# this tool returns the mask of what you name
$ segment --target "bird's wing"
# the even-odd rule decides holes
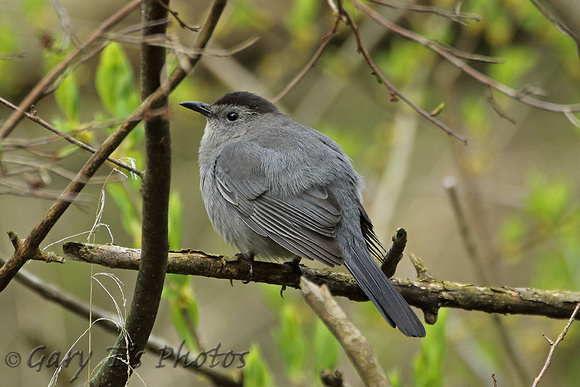
[[[259,149],[252,147],[226,147],[216,161],[215,168],[215,175],[218,189],[221,194],[237,211],[246,224],[257,234],[268,237],[289,251],[299,256],[320,261],[328,265],[338,265],[343,263],[343,255],[339,245],[335,239],[336,233],[336,226],[340,219],[341,207],[332,192],[324,187],[312,187],[290,196],[274,195],[263,171],[262,165],[263,159]]]

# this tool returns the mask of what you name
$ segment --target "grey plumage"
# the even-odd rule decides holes
[[[301,257],[317,260],[331,266],[344,264],[366,294],[391,326],[396,326],[407,336],[424,337],[424,327],[406,302],[374,261],[370,254],[380,255],[384,250],[372,230],[372,224],[362,205],[360,189],[361,179],[352,166],[351,161],[339,145],[327,136],[309,127],[298,123],[261,97],[247,92],[233,92],[226,95],[210,105],[198,102],[184,102],[180,105],[206,115],[207,123],[199,151],[202,196],[210,219],[215,229],[228,243],[251,255],[270,257]]]

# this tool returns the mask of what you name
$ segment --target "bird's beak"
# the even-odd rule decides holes
[[[202,114],[207,117],[213,117],[213,112],[209,109],[209,105],[201,102],[191,101],[184,101],[186,102],[181,102],[180,105],[184,107]]]

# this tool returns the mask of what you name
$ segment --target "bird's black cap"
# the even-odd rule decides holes
[[[216,101],[213,105],[226,105],[243,106],[249,108],[249,109],[258,113],[265,113],[276,112],[277,108],[270,102],[263,98],[255,94],[245,91],[234,92],[228,93]]]
[[[202,102],[190,101],[181,102],[180,105],[200,113],[208,117],[213,117],[214,113],[211,111],[210,106],[228,105],[233,106],[240,106],[245,107],[257,113],[261,114],[279,111],[272,103],[257,95],[246,91],[239,91],[235,92],[231,92],[226,94],[211,105]]]

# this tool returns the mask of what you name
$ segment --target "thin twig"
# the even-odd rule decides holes
[[[550,350],[546,360],[538,376],[534,380],[532,387],[537,387],[551,363],[551,360],[559,343],[563,340],[580,309],[580,303],[578,303],[575,308],[571,316],[563,330],[555,341],[553,342],[546,338],[549,342],[550,346]]]
[[[514,125],[516,124],[516,120],[508,115],[502,111],[501,107],[498,104],[493,95],[493,93],[490,86],[489,85],[485,85],[484,92],[485,90],[485,96],[488,103],[496,113],[500,117],[506,120],[512,124]]]
[[[74,28],[72,26],[70,18],[66,9],[60,0],[52,0],[53,6],[60,20],[61,26],[67,37],[75,46],[79,47],[79,41],[74,32]],[[63,40],[63,47],[66,43]]]
[[[536,0],[530,0],[533,5],[541,12],[543,16],[547,18],[555,27],[575,40],[580,50],[580,36],[566,25],[562,23],[547,10],[541,3]]]
[[[56,191],[43,190],[29,186],[29,185],[17,182],[13,179],[9,179],[0,177],[0,186],[9,188],[9,190],[1,191],[0,195],[7,195],[25,197],[32,197],[42,199],[48,199],[52,200],[56,199],[67,200],[67,197],[63,195],[60,191]],[[79,199],[79,195],[75,195],[68,198],[69,203],[74,201],[77,204],[87,204],[91,202],[87,199]]]
[[[437,7],[395,2],[390,0],[369,0],[374,3],[397,9],[407,10],[420,13],[429,13],[444,17],[464,25],[468,25],[467,20],[472,20],[478,22],[482,20],[481,16],[472,14],[466,14],[461,11],[462,1],[458,2],[453,12],[437,8]]]
[[[287,84],[284,88],[272,101],[272,103],[276,103],[282,98],[297,85],[316,64],[322,55],[325,49],[332,38],[336,33],[341,20],[341,16],[337,16],[333,23],[331,28],[329,32],[322,37],[322,41],[320,45],[312,57],[299,73]]]
[[[2,143],[4,152],[19,149],[25,149],[29,151],[31,149],[39,146],[51,144],[61,140],[61,136],[55,135],[57,136],[48,136],[33,138],[10,138],[4,139]],[[115,127],[121,125],[125,120],[125,118],[113,118],[104,120],[99,119],[93,122],[84,123],[80,123],[77,128],[67,133],[68,135],[73,136],[95,130]],[[54,152],[47,152],[49,158],[57,158]]]
[[[352,18],[345,9],[341,9],[342,15],[346,16],[348,25],[350,26],[356,39],[358,52],[364,57],[367,63],[372,70],[374,75],[380,79],[382,83],[386,86],[390,93],[392,100],[400,99],[422,116],[444,131],[448,135],[456,138],[465,144],[467,144],[467,140],[452,130],[446,125],[431,114],[417,105],[396,89],[392,83],[387,79],[374,62],[370,55],[363,45],[357,26]],[[353,2],[356,7],[357,2]]]
[[[38,171],[39,175],[50,171],[56,175],[69,180],[73,180],[76,174],[75,173],[57,165],[53,160],[45,161],[4,154],[2,160],[3,163],[24,166],[23,170],[15,172],[11,171],[4,174],[6,177],[24,173]],[[107,176],[102,177],[93,177],[89,183],[90,184],[103,184],[109,182],[116,182],[121,180],[118,178]],[[48,184],[48,181],[43,180],[43,184]]]
[[[473,235],[469,227],[468,221],[463,207],[460,202],[458,193],[456,180],[453,177],[449,176],[443,180],[443,186],[450,202],[458,229],[459,235],[469,258],[475,266],[475,274],[479,282],[486,284],[489,283],[489,278],[486,269],[481,261],[480,255],[478,252],[476,243]]]
[[[37,115],[26,112],[22,112],[25,117],[54,133],[68,142],[77,146],[82,149],[94,154],[97,150],[86,144],[59,130],[45,121],[38,117]],[[133,173],[143,178],[143,173],[140,171],[122,162],[108,156],[107,160],[121,168]],[[18,107],[1,97],[0,98],[0,102],[13,110],[18,111]]]
[[[179,24],[181,28],[189,30],[194,32],[198,32],[199,31],[201,27],[197,26],[193,27],[189,26],[178,17],[178,12],[174,11],[168,6],[161,2],[159,2],[163,8],[164,6],[168,12],[176,19]]]
[[[205,48],[203,49],[186,47],[176,41],[176,39],[171,39],[165,35],[154,35],[146,37],[134,37],[121,34],[105,34],[104,37],[109,41],[133,44],[146,44],[152,46],[160,47],[173,50],[177,53],[185,55],[189,57],[200,55],[206,55],[218,57],[225,57],[233,55],[249,47],[259,40],[258,36],[251,37],[240,43],[230,48],[224,49],[211,49]]]

